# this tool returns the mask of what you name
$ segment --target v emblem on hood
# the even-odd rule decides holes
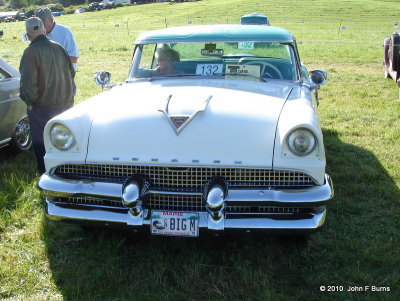
[[[167,117],[167,119],[172,127],[175,131],[176,135],[179,135],[183,130],[198,114],[202,112],[206,109],[208,104],[212,97],[211,95],[204,101],[198,109],[194,111],[192,115],[179,115],[173,116],[169,115],[169,113],[168,109],[170,101],[173,95],[169,95],[167,99],[165,108],[161,108],[157,110],[161,112]]]

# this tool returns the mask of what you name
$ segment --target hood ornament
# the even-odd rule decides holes
[[[168,96],[166,105],[164,109],[158,109],[158,111],[162,112],[167,118],[172,127],[175,131],[176,135],[179,135],[183,130],[198,114],[202,112],[206,109],[208,104],[212,97],[211,95],[204,101],[198,109],[194,111],[195,112],[191,115],[179,115],[173,116],[169,115],[169,113],[168,109],[169,103],[172,97],[172,94]]]

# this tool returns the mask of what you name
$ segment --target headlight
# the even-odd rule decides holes
[[[296,155],[299,156],[305,156],[309,154],[315,149],[317,142],[317,140],[315,136],[310,130],[302,128],[292,131],[288,136],[287,141],[289,149]]]
[[[50,131],[50,138],[52,143],[57,149],[62,150],[67,150],[74,146],[75,142],[75,138],[69,129],[65,126],[61,124],[57,123],[52,126],[52,127]]]

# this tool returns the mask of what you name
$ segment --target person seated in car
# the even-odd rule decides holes
[[[158,76],[171,75],[176,74],[175,63],[181,62],[180,61],[180,56],[178,52],[168,47],[164,46],[156,50],[155,56],[157,60],[157,67],[153,70],[152,71],[151,75],[154,76]]]

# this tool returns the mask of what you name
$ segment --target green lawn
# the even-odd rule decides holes
[[[199,239],[152,237],[148,233],[109,229],[88,230],[79,226],[47,221],[43,213],[44,203],[37,188],[34,157],[32,153],[12,155],[0,150],[0,300],[338,300],[400,300],[400,106],[399,93],[395,82],[383,78],[383,39],[393,34],[393,24],[399,20],[400,0],[281,1],[263,0],[203,0],[176,4],[164,3],[132,6],[105,11],[58,17],[56,21],[71,28],[75,35],[81,55],[76,79],[78,90],[77,103],[102,91],[94,85],[93,72],[100,70],[111,70],[114,83],[125,79],[130,65],[134,39],[142,31],[186,24],[190,20],[195,24],[238,23],[241,15],[256,12],[267,14],[272,24],[290,29],[296,37],[303,62],[309,69],[323,69],[328,71],[328,83],[320,91],[321,102],[319,109],[325,140],[328,170],[335,184],[335,196],[328,205],[328,216],[324,228],[306,242],[261,233],[214,236],[202,232]],[[0,24],[5,36],[0,39],[0,56],[17,67],[25,45],[21,40],[24,22]],[[348,292],[349,287],[356,291]]]

